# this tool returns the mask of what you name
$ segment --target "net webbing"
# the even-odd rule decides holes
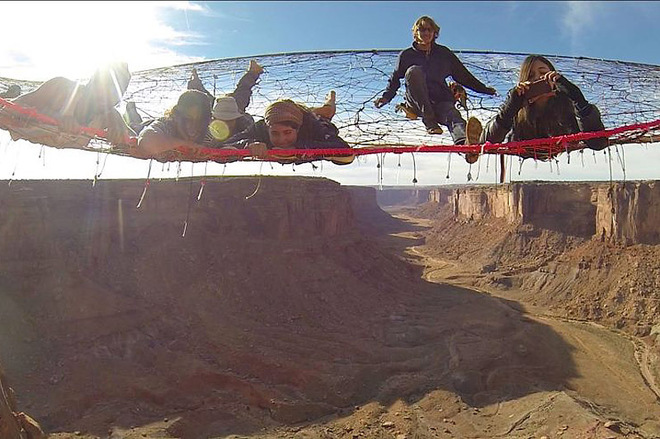
[[[134,101],[139,113],[145,118],[159,117],[175,103],[180,93],[184,91],[192,69],[196,68],[206,88],[217,96],[231,91],[247,67],[249,59],[256,59],[266,70],[254,88],[251,102],[246,111],[260,119],[267,105],[279,99],[288,98],[311,107],[321,105],[328,91],[335,90],[337,94],[337,113],[333,119],[342,137],[352,145],[351,156],[391,152],[476,152],[517,155],[541,152],[544,158],[579,148],[574,142],[596,137],[608,137],[611,144],[654,142],[660,135],[660,67],[628,62],[557,56],[547,56],[559,71],[580,87],[587,99],[600,109],[606,129],[598,133],[581,133],[569,136],[510,143],[461,146],[453,145],[449,134],[428,135],[421,121],[410,120],[395,110],[395,105],[403,100],[404,84],[392,103],[378,110],[372,103],[382,92],[394,67],[399,50],[378,50],[280,54],[227,59],[134,72],[123,101]],[[468,90],[467,109],[461,109],[463,117],[475,116],[484,122],[494,115],[509,89],[517,82],[518,70],[526,54],[464,51],[455,51],[457,55],[477,78],[499,91],[496,96],[481,95]],[[214,161],[223,162],[248,159],[248,151],[231,151],[206,148],[195,150],[181,148],[159,158],[160,161]],[[332,155],[339,156],[348,154],[346,150],[298,150],[270,152],[269,160],[279,160],[283,155],[311,159]],[[95,137],[85,149],[130,156],[130,148],[107,144],[102,133],[88,130],[86,134]],[[58,123],[26,109],[14,108],[30,118],[49,124]],[[40,84],[20,81],[25,93]],[[0,84],[6,86],[18,81],[0,78]],[[12,105],[3,100],[2,105]]]

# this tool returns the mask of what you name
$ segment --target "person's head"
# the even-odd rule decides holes
[[[298,138],[298,133],[303,122],[304,110],[297,104],[290,100],[282,100],[269,105],[266,109],[264,117],[268,130],[271,143],[274,147],[285,148],[290,148],[295,144]]]
[[[209,99],[206,94],[196,90],[188,90],[181,94],[176,105],[169,111],[168,116],[175,122],[179,138],[191,141],[201,141],[204,137],[211,119],[211,109],[209,103]]]
[[[427,16],[422,16],[416,20],[412,28],[413,37],[415,42],[423,44],[429,44],[435,40],[438,36],[440,31],[440,27],[431,17]]]
[[[119,103],[129,84],[131,77],[127,64],[122,62],[118,62],[109,64],[97,69],[86,85],[87,95],[88,99],[93,102],[100,108],[109,108],[113,107]]]
[[[552,63],[546,58],[540,55],[533,54],[526,57],[521,66],[519,74],[519,82],[523,82],[528,81],[533,82],[541,78],[547,72],[556,70]]]
[[[226,126],[229,133],[233,135],[238,120],[244,116],[239,110],[236,100],[230,96],[216,97],[212,113],[213,118],[216,120],[223,121]]]
[[[545,118],[557,118],[564,108],[566,101],[566,97],[558,97],[553,94],[546,94],[537,97],[531,101],[525,99],[524,104],[516,116],[516,124],[520,133],[524,133],[522,138],[528,139],[535,138],[538,134],[536,124],[531,122],[532,114],[536,111],[542,109]],[[556,70],[553,64],[546,57],[536,54],[532,54],[527,56],[523,61],[520,68],[519,77],[519,82],[533,82],[540,79],[547,72]]]

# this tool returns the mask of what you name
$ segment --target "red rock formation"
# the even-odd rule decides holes
[[[552,230],[569,235],[633,244],[639,243],[650,244],[660,243],[660,187],[654,182],[610,183],[518,183],[500,186],[472,186],[453,190],[452,201],[455,218],[477,220],[488,218],[501,218],[512,224],[529,224],[542,229]],[[432,191],[429,197],[433,201],[445,198],[446,189]]]

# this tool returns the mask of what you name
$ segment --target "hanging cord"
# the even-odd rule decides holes
[[[148,173],[144,188],[142,194],[138,203],[136,207],[138,209],[140,208],[142,203],[144,199],[148,188],[150,184],[150,176],[153,160],[152,158],[149,162]]]
[[[43,144],[40,149],[39,156],[40,159],[42,159],[42,166],[44,166],[44,168],[46,164],[45,161],[45,147]]]
[[[610,147],[608,147],[606,152],[608,161],[609,174],[609,178],[610,188],[614,187],[613,186],[613,178],[612,161],[612,157]]]
[[[412,183],[415,184],[419,181],[417,179],[416,176],[416,163],[414,153],[411,153],[413,164],[413,178]]]
[[[98,179],[102,174],[104,170],[107,163],[107,160],[109,156],[109,153],[106,154],[100,171],[98,169],[100,161],[100,152],[98,152],[97,155],[96,166],[94,178],[92,185],[94,188],[96,184]]]
[[[182,237],[185,237],[189,221],[193,197],[192,196],[193,192],[193,188],[194,172],[193,174],[194,162],[191,167],[191,175],[189,187],[188,202],[186,217],[184,224],[182,235]]]
[[[97,154],[95,166],[94,176],[92,184],[92,187],[95,187],[99,174],[98,167],[99,169],[100,159],[100,152],[97,152]]]
[[[626,181],[626,168],[625,164],[624,147],[623,149],[622,147],[620,152],[618,146],[615,146],[615,149],[618,161],[622,169],[623,175],[623,181]]]
[[[377,179],[378,189],[382,191],[382,163],[381,163],[383,155],[384,154],[380,153],[376,155],[377,163]]]
[[[477,162],[477,175],[474,181],[478,181],[480,177],[481,163],[481,162],[480,158]],[[486,142],[482,144],[481,145],[480,157],[484,157],[484,151],[486,144],[490,145],[490,142]],[[471,172],[472,165],[471,163],[468,172],[468,181],[471,181],[472,177]],[[488,157],[486,163],[486,172],[488,172],[490,161],[490,157]]]
[[[204,176],[203,177],[200,182],[200,189],[197,196],[197,201],[200,201],[204,188],[206,184],[206,180],[207,172],[208,162],[205,162]]]
[[[448,157],[447,166],[447,173],[445,178],[448,179],[450,178],[450,172],[452,155],[454,154],[450,153],[449,153]]]
[[[8,186],[11,186],[13,180],[16,172],[19,160],[18,161],[21,151],[20,147],[17,151],[16,157],[16,161],[12,173],[8,182]]]
[[[259,176],[257,185],[254,190],[253,193],[245,197],[245,200],[249,200],[251,198],[256,195],[260,188],[261,183],[262,179],[262,171],[263,163],[265,162],[261,162],[260,165],[259,172]]]

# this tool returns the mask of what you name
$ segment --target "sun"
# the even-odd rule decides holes
[[[6,19],[0,29],[0,39],[12,42],[0,48],[0,64],[3,76],[21,79],[44,80],[54,76],[63,76],[75,79],[87,77],[99,66],[113,61],[126,61],[132,71],[168,65],[190,59],[172,50],[194,37],[194,33],[187,31],[185,16],[186,9],[194,9],[194,5],[187,2],[126,2],[3,2],[0,6],[3,17],[30,17],[26,20]],[[179,23],[165,23],[164,9],[178,9],[181,13]],[[186,30],[175,30],[175,24]],[[171,19],[178,14],[169,14]]]

